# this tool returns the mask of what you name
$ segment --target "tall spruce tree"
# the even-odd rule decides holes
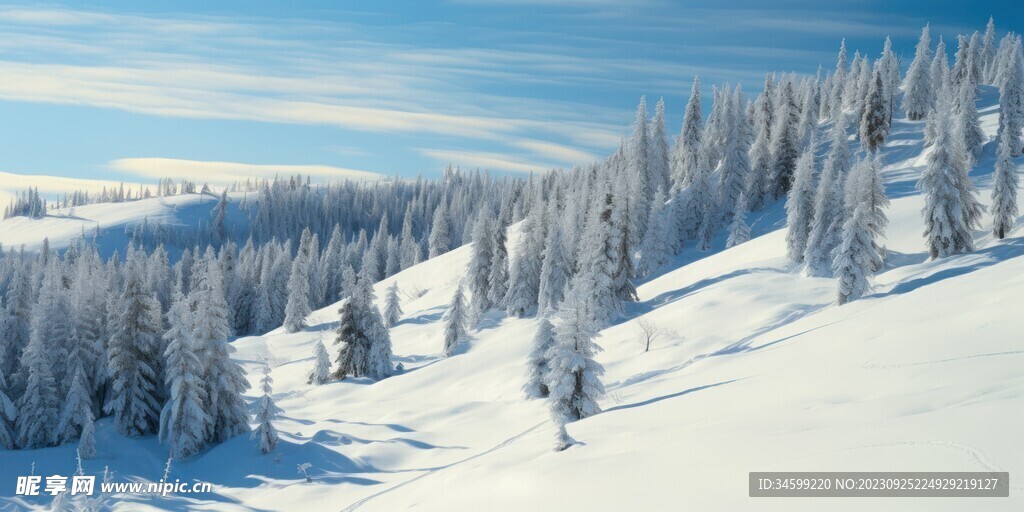
[[[385,307],[383,317],[385,325],[390,328],[397,324],[403,313],[400,304],[400,298],[398,294],[398,283],[396,280],[387,290],[385,297]]]
[[[816,180],[815,157],[816,143],[812,141],[797,162],[793,186],[790,191],[786,204],[787,222],[786,244],[787,248],[787,258],[796,263],[803,263],[808,240],[814,217],[814,211],[816,187]]]
[[[203,366],[195,352],[195,341],[192,334],[193,327],[191,306],[179,293],[167,314],[169,329],[164,335],[167,344],[164,354],[166,358],[165,382],[168,390],[168,400],[164,405],[160,415],[159,440],[168,446],[170,458],[177,460],[185,460],[200,452],[206,446],[207,428],[211,420],[206,409],[208,398],[203,380]]]
[[[283,412],[276,405],[272,396],[272,385],[273,381],[269,365],[264,365],[263,375],[260,381],[260,389],[263,393],[255,404],[255,418],[257,425],[250,438],[258,441],[259,450],[265,454],[272,452],[276,447],[279,439],[277,430],[272,423],[277,419],[278,413]]]
[[[459,343],[465,341],[468,337],[466,330],[466,315],[462,285],[460,284],[457,288],[455,293],[444,316],[444,340],[443,355],[448,358],[454,354]]]
[[[702,113],[700,87],[701,86],[699,77],[695,76],[686,108],[682,128],[674,146],[670,162],[672,181],[672,190],[676,192],[689,187],[695,170],[697,154],[701,143],[703,118]]]
[[[955,153],[953,138],[951,131],[951,102],[947,99],[942,99],[935,112],[938,117],[936,140],[933,151],[927,156],[927,165],[921,177],[919,185],[925,195],[925,204],[923,214],[926,226],[925,235],[929,253],[932,258],[941,258],[956,254],[973,251],[974,245],[970,226],[966,221],[965,212],[970,207],[964,204],[965,195],[970,196],[974,190],[964,190],[964,182],[961,169],[962,164]]]
[[[1017,197],[1019,178],[1016,166],[1011,159],[1012,148],[1012,141],[1009,137],[1001,138],[997,150],[992,193],[993,235],[999,239],[1004,239],[1013,228],[1018,214]]]
[[[931,81],[930,71],[931,65],[930,32],[930,26],[926,25],[923,29],[915,51],[915,55],[904,81],[904,94],[903,106],[907,116],[911,120],[919,120],[924,118],[934,104],[935,99],[934,90],[934,85]]]
[[[554,329],[549,317],[546,313],[539,319],[536,333],[532,340],[531,348],[527,363],[527,377],[522,389],[526,398],[546,398],[549,394],[547,378],[548,368],[547,354],[555,344]]]
[[[840,241],[841,228],[845,220],[843,213],[844,186],[851,164],[844,119],[840,117],[835,123],[832,129],[830,150],[824,163],[815,198],[813,225],[809,233],[804,257],[805,271],[808,275],[819,277],[831,277],[833,254]]]
[[[570,422],[591,416],[601,411],[598,401],[604,394],[605,390],[600,378],[604,372],[603,367],[594,360],[594,355],[602,349],[592,341],[598,334],[597,316],[601,314],[593,308],[594,302],[589,295],[596,284],[591,276],[584,272],[574,276],[567,291],[566,297],[558,311],[559,321],[555,327],[555,342],[547,354],[549,401],[552,415],[561,422]]]

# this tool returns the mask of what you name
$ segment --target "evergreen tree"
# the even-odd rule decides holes
[[[227,307],[223,292],[223,280],[216,265],[212,265],[212,251],[208,248],[202,271],[194,275],[195,283],[188,297],[192,312],[192,336],[200,361],[204,362],[203,377],[208,403],[207,411],[210,419],[207,430],[207,439],[214,442],[223,442],[241,433],[249,432],[248,415],[242,395],[249,387],[244,371],[239,364],[231,359],[231,355],[236,349],[227,341],[230,334]]]
[[[543,261],[545,233],[544,204],[538,197],[536,207],[531,210],[522,224],[518,243],[511,264],[508,290],[505,299],[506,312],[511,316],[522,317],[538,304],[539,291]]]
[[[963,160],[962,167],[967,168],[973,167],[980,157],[985,139],[985,135],[980,126],[979,116],[975,104],[976,86],[968,74],[967,82],[959,83],[957,109],[954,121],[954,133],[958,157]]]
[[[50,446],[56,443],[53,427],[58,421],[60,395],[53,373],[53,362],[49,357],[44,338],[33,335],[21,358],[21,365],[26,374],[26,386],[18,404],[18,414],[16,420],[18,447],[31,449]]]
[[[1008,139],[1010,157],[1020,156],[1024,150],[1024,144],[1021,133],[1024,128],[1024,54],[1018,44],[1007,60],[1006,68],[1003,74],[1005,78],[1000,85],[1000,93],[999,104],[1000,110],[997,136],[1001,139]]]
[[[285,310],[284,326],[287,332],[292,333],[302,330],[306,325],[306,319],[311,312],[310,299],[310,273],[312,264],[310,246],[312,239],[310,233],[307,229],[302,236],[299,251],[292,263],[287,286],[287,294],[288,298]]]
[[[648,224],[648,229],[641,250],[641,258],[638,272],[639,276],[651,276],[666,264],[670,256],[671,250],[671,219],[669,215],[670,211],[666,207],[666,196],[663,190],[659,189],[656,193],[652,202]],[[555,308],[558,304],[547,304]]]
[[[797,133],[799,118],[799,108],[795,103],[794,94],[791,82],[786,82],[782,89],[782,100],[776,116],[776,123],[772,130],[773,142],[772,154],[773,162],[772,172],[769,184],[772,197],[776,199],[783,197],[791,187],[796,161],[799,156]]]
[[[725,247],[730,248],[743,243],[750,239],[751,233],[750,226],[745,222],[746,212],[746,202],[745,197],[741,194],[735,214],[729,227],[729,233]]]
[[[546,314],[539,319],[537,330],[532,342],[532,347],[528,357],[527,366],[527,378],[522,388],[526,398],[546,398],[549,394],[547,379],[548,366],[547,355],[555,343],[553,325]]]
[[[869,290],[869,278],[873,269],[881,266],[881,259],[875,248],[874,238],[877,234],[872,231],[867,222],[868,215],[867,210],[863,205],[858,205],[855,209],[852,216],[846,221],[843,227],[842,240],[837,249],[834,264],[834,270],[838,280],[837,303],[841,305],[859,298]]]
[[[888,122],[884,99],[884,87],[880,68],[876,67],[871,80],[871,86],[868,92],[860,122],[859,132],[862,149],[872,152],[878,151],[888,134]]]
[[[965,192],[969,197],[974,190],[965,190],[959,162],[955,154],[950,127],[951,107],[948,100],[943,99],[935,112],[938,117],[936,140],[933,151],[927,156],[927,166],[922,174],[919,186],[925,194],[925,205],[923,212],[926,228],[925,235],[929,252],[932,258],[939,258],[974,250],[971,226],[967,224],[964,212],[970,207],[964,204]]]
[[[737,214],[742,214],[740,202],[744,192],[750,170],[750,164],[748,156],[749,148],[740,132],[740,127],[744,122],[745,114],[743,110],[744,101],[740,87],[737,86],[735,96],[729,104],[727,113],[728,125],[725,151],[717,171],[719,176],[718,189],[718,209],[725,214],[726,219],[731,219]]]
[[[669,149],[665,125],[665,108],[664,99],[660,98],[656,106],[655,115],[650,125],[650,143],[649,147],[650,153],[648,157],[649,173],[651,178],[650,187],[652,191],[659,189],[669,190],[671,186],[671,175],[669,159]]]
[[[387,290],[385,298],[385,308],[383,317],[386,326],[390,328],[396,325],[402,316],[403,312],[400,306],[400,299],[398,293],[398,283],[396,280]]]
[[[319,385],[326,384],[331,380],[330,361],[329,356],[323,342],[318,340],[317,344],[314,347],[314,366],[307,383]]]
[[[412,203],[409,203],[404,217],[400,241],[400,266],[402,270],[409,268],[419,263],[422,257],[420,245],[416,240],[413,234],[414,222]]]
[[[56,429],[53,434],[55,441],[59,443],[68,443],[80,438],[84,425],[93,421],[92,399],[85,372],[80,362],[72,359],[74,370],[71,377],[71,384],[64,397]]]
[[[9,450],[15,448],[15,436],[14,427],[18,416],[16,406],[7,394],[8,386],[7,381],[2,369],[0,369],[0,449]]]
[[[334,377],[340,380],[349,375],[356,377],[367,377],[374,380],[380,380],[393,374],[391,340],[387,329],[375,304],[375,298],[370,277],[362,273],[352,288],[351,294],[339,309],[340,320],[335,343],[340,345]]]
[[[904,97],[903,104],[907,117],[911,120],[919,120],[924,118],[934,104],[935,99],[934,92],[934,85],[930,79],[931,56],[930,41],[930,26],[926,25],[922,30],[921,36],[916,48],[915,57],[908,71],[904,81]]]
[[[83,423],[78,445],[77,452],[80,458],[85,459],[91,459],[96,456],[95,437],[95,429],[94,418],[90,410]]]
[[[600,412],[598,401],[605,393],[600,378],[604,372],[602,366],[592,358],[601,349],[592,341],[598,334],[597,319],[600,312],[594,310],[590,295],[596,284],[586,272],[574,275],[558,313],[559,321],[555,328],[555,342],[547,354],[549,401],[553,417],[563,422],[569,422],[588,417]]]
[[[471,295],[472,302],[470,316],[470,323],[475,326],[485,312],[491,309],[493,305],[490,300],[488,294],[490,286],[491,265],[494,255],[492,232],[494,228],[489,207],[485,207],[481,210],[473,230],[473,249],[466,276],[467,287]]]
[[[444,318],[444,340],[443,355],[446,357],[453,355],[459,343],[467,339],[465,309],[462,285],[460,284],[457,288]]]
[[[206,430],[211,420],[206,409],[208,398],[203,380],[203,366],[195,352],[195,342],[192,334],[193,324],[189,302],[179,294],[168,312],[169,329],[164,335],[167,344],[164,354],[166,358],[165,382],[168,390],[168,400],[164,405],[160,415],[159,440],[168,446],[170,459],[185,460],[200,452],[206,445]]]
[[[563,239],[563,230],[556,206],[552,201],[548,218],[549,225],[544,243],[543,256],[538,293],[538,311],[543,311],[549,308],[555,308],[561,302],[564,292],[572,271],[572,263]]]
[[[687,104],[681,131],[674,146],[670,163],[671,170],[673,191],[678,191],[689,187],[696,167],[698,151],[701,143],[703,118],[702,114],[699,76],[695,76],[689,99]]]
[[[636,244],[646,230],[647,213],[649,208],[649,202],[653,189],[649,157],[651,153],[646,104],[646,98],[642,97],[637,108],[633,134],[630,139],[627,154],[627,166],[628,194],[624,194],[626,213],[624,220],[629,223],[630,243]]]
[[[160,350],[158,344],[159,322],[159,304],[154,298],[146,296],[137,262],[129,257],[123,288],[110,312],[110,335],[108,341],[109,370],[111,381],[111,391],[103,410],[115,416],[114,421],[118,432],[127,436],[139,436],[155,433],[158,427],[161,396]]]
[[[787,258],[796,263],[803,263],[809,235],[814,217],[814,209],[816,185],[816,174],[814,156],[816,142],[811,142],[798,160],[794,177],[794,183],[791,189],[786,203],[787,223],[786,243],[787,247]]]
[[[495,223],[491,232],[492,259],[490,265],[490,272],[488,278],[488,302],[499,308],[503,308],[505,299],[509,286],[509,261],[507,249],[507,225],[499,218]]]
[[[999,239],[1004,239],[1013,228],[1018,214],[1017,199],[1017,192],[1019,184],[1019,177],[1016,167],[1011,159],[1012,138],[1005,137],[1000,139],[996,154],[995,173],[992,194],[993,228],[993,235]]]
[[[433,258],[449,251],[452,244],[450,226],[447,218],[445,214],[445,209],[442,204],[435,210],[428,242],[429,250],[429,257]]]
[[[850,156],[844,119],[839,117],[832,129],[830,152],[825,161],[815,197],[814,218],[808,238],[804,257],[806,273],[811,276],[826,277],[831,275],[833,254],[840,241],[841,227],[844,221],[843,206],[843,189],[850,167]]]
[[[255,403],[255,419],[258,427],[251,433],[251,439],[258,439],[260,451],[265,454],[270,453],[276,447],[278,440],[278,432],[272,424],[281,410],[276,406],[272,397],[272,386],[273,380],[270,375],[270,367],[265,365],[260,383],[260,387],[263,394]]]

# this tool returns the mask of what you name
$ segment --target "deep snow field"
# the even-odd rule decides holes
[[[1024,418],[1024,227],[998,242],[985,231],[976,231],[976,253],[927,262],[916,180],[925,163],[921,139],[924,123],[897,120],[884,150],[889,198],[886,266],[870,296],[841,307],[834,305],[835,281],[802,276],[785,258],[783,205],[776,204],[752,218],[755,238],[737,247],[704,253],[687,248],[664,274],[638,285],[640,301],[629,308],[629,318],[603,331],[596,341],[604,350],[596,358],[606,368],[604,412],[567,427],[577,444],[563,452],[554,452],[554,430],[543,402],[524,400],[520,389],[536,320],[508,318],[493,312],[454,357],[442,359],[442,315],[470,257],[467,245],[376,284],[377,298],[397,279],[405,316],[391,332],[396,357],[405,373],[376,383],[356,378],[317,387],[306,383],[315,343],[321,338],[332,354],[337,305],[313,313],[305,331],[287,335],[282,329],[233,342],[255,388],[263,363],[272,366],[282,442],[274,453],[260,456],[255,442],[242,435],[170,470],[172,478],[213,482],[214,493],[196,496],[120,497],[113,510],[489,511],[566,510],[993,511],[1024,510]],[[1011,498],[959,499],[913,498],[748,498],[747,475],[750,471],[1010,471]],[[0,240],[6,248],[37,245],[45,234],[57,248],[96,223],[113,234],[138,221],[184,222],[207,215],[214,199],[197,195],[77,208],[74,218],[16,219],[0,223]],[[157,480],[163,475],[166,451],[155,438],[123,439],[105,418],[97,424],[98,458],[84,462],[87,474],[98,474],[108,465],[117,480]],[[74,444],[51,449],[0,452],[0,495],[11,495],[17,475],[26,474],[34,461],[36,474],[71,474],[75,467]],[[984,203],[989,202],[997,114],[994,90],[985,87],[979,101],[983,127],[990,139],[982,162],[971,172]],[[652,322],[661,332],[647,353],[640,341],[640,321]],[[47,500],[7,501],[0,497],[0,508],[42,507]],[[295,470],[303,462],[311,463],[312,484]]]

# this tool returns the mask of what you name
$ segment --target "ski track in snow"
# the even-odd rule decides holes
[[[484,456],[510,445],[549,422],[550,421],[543,421],[515,435],[488,449],[468,457],[443,466],[427,469],[424,473],[361,499],[342,509],[342,512],[351,512],[356,510],[371,500],[390,493],[398,489],[421,479],[439,472]]]

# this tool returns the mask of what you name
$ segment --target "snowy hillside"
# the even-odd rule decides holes
[[[5,247],[17,249],[22,246],[31,251],[37,249],[47,239],[51,248],[60,249],[68,246],[71,242],[84,236],[91,241],[98,233],[98,246],[105,258],[116,249],[123,252],[132,229],[143,222],[173,226],[196,226],[209,224],[211,211],[217,202],[217,196],[209,194],[184,194],[173,196],[145,199],[123,203],[101,203],[50,210],[44,219],[30,219],[26,217],[14,217],[0,221],[0,241]],[[246,220],[240,211],[233,209],[230,221],[243,227]],[[235,194],[237,200],[245,194]]]
[[[123,497],[114,510],[286,510],[298,503],[307,511],[480,510],[822,510],[819,500],[747,498],[748,471],[962,471],[1024,471],[1024,376],[1024,319],[1017,310],[1024,292],[1024,232],[1020,227],[1001,242],[979,230],[976,252],[929,262],[921,235],[923,198],[914,186],[925,163],[922,143],[924,123],[897,119],[884,149],[886,193],[891,199],[885,269],[877,275],[873,292],[857,302],[835,306],[835,280],[805,277],[786,258],[783,205],[775,204],[751,220],[755,239],[727,250],[723,233],[709,254],[687,247],[667,272],[638,286],[639,302],[629,305],[627,319],[600,332],[598,361],[605,366],[603,412],[567,426],[577,444],[562,452],[553,451],[554,431],[544,401],[522,398],[526,359],[537,321],[492,313],[453,358],[441,358],[443,313],[465,271],[473,247],[466,245],[376,283],[378,302],[397,280],[405,316],[391,331],[396,361],[405,366],[402,374],[377,382],[355,378],[319,386],[307,384],[315,342],[322,340],[334,358],[338,303],[312,313],[307,329],[289,335],[281,329],[233,342],[254,389],[264,363],[272,368],[282,441],[274,453],[261,456],[248,436],[239,436],[171,469],[171,478],[213,482],[215,492],[194,497]],[[184,196],[119,205],[94,205],[41,221],[14,219],[0,223],[0,240],[5,247],[39,243],[42,232],[59,244],[98,224],[109,229],[143,218],[181,221],[181,215],[208,216],[210,198]],[[86,473],[99,474],[106,465],[124,479],[157,480],[163,474],[167,451],[153,436],[130,440],[115,433],[108,417],[98,422],[97,457],[85,463]],[[1009,500],[831,499],[827,510],[1015,510],[1024,507],[1024,488],[1012,481]],[[74,471],[74,444],[62,447],[4,452],[0,482],[12,482],[35,463],[36,475]],[[972,174],[983,202],[988,203],[995,147],[990,141]],[[996,94],[986,86],[979,100],[982,127],[991,141],[997,128]],[[640,342],[642,324],[659,330],[648,352]],[[295,471],[298,463],[311,463],[309,484]],[[15,506],[41,505],[43,501],[14,501]],[[508,244],[515,248],[516,228]]]

